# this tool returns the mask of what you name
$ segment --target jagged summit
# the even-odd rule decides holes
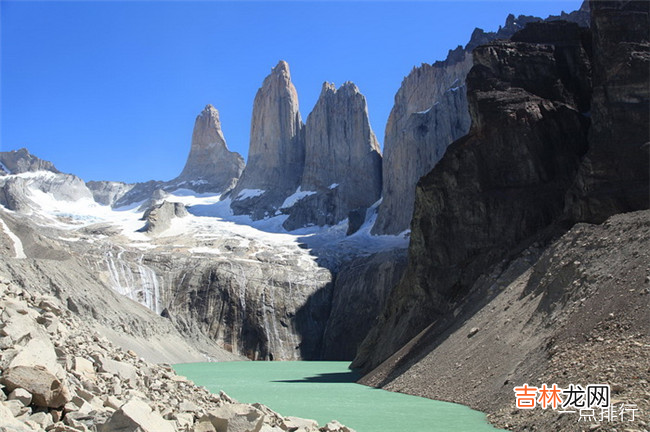
[[[22,149],[5,152],[0,152],[0,176],[11,174],[18,174],[26,172],[47,171],[55,173],[60,173],[60,170],[56,169],[53,163],[39,158],[29,153],[29,151],[25,148],[20,148]]]
[[[292,194],[300,184],[305,157],[303,124],[299,110],[298,95],[292,82],[288,63],[281,60],[264,80],[254,99],[251,128],[248,162],[239,181],[231,194],[233,211],[237,214],[250,214],[255,219],[259,219],[270,214],[274,214],[286,197]],[[255,194],[245,191],[255,191]]]
[[[222,130],[218,111],[209,103],[196,118],[192,138],[190,152],[185,167],[177,179],[193,182],[193,186],[200,186],[204,188],[208,185],[211,190],[223,192],[232,188],[244,169],[244,160],[239,154],[228,149]]]
[[[318,100],[307,120],[305,128],[305,164],[299,193],[310,193],[282,212],[291,213],[284,225],[286,229],[293,229],[308,225],[328,225],[335,224],[348,217],[351,211],[358,211],[362,213],[381,197],[381,168],[382,160],[379,145],[369,122],[366,100],[354,83],[348,81],[338,88],[332,83],[325,82]]]

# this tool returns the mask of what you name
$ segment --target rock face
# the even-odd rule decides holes
[[[383,252],[366,257],[357,258],[344,264],[336,274],[333,290],[331,311],[324,333],[322,345],[322,360],[350,360],[355,357],[359,346],[375,323],[377,318],[384,308],[390,291],[399,281],[406,267],[406,250],[400,249],[395,251]]]
[[[99,204],[111,206],[120,198],[129,192],[134,186],[133,184],[127,184],[122,182],[108,181],[87,181],[86,185],[93,195],[94,200]]]
[[[222,131],[218,111],[211,105],[207,105],[196,119],[192,136],[190,152],[185,166],[179,177],[171,182],[189,182],[190,188],[198,192],[209,191],[217,191],[224,192],[233,188],[244,168],[244,160],[238,153],[229,151]]]
[[[0,177],[9,174],[17,174],[29,172],[44,171],[49,171],[55,173],[61,172],[57,170],[51,162],[43,160],[35,156],[31,155],[27,149],[23,148],[22,149],[6,152],[0,152]]]
[[[305,150],[303,124],[300,116],[297,92],[291,80],[288,63],[281,61],[272,70],[270,75],[266,77],[254,100],[251,128],[250,144],[247,164],[240,179],[231,194],[233,211],[237,214],[251,214],[254,219],[259,219],[267,215],[273,215],[283,202],[285,198],[294,193],[300,184],[305,158]]]
[[[278,360],[319,359],[322,337],[329,315],[332,292],[332,276],[328,270],[319,267],[314,263],[296,256],[286,255],[280,251],[260,250],[256,255],[254,247],[247,251],[241,247],[242,257],[214,257],[208,262],[204,259],[192,259],[174,258],[174,270],[166,276],[172,279],[168,308],[162,313],[180,328],[187,329],[188,333],[205,334],[228,350],[245,356],[253,360]],[[160,257],[157,265],[163,268],[173,266]],[[241,248],[235,247],[234,254]]]
[[[4,168],[0,169],[0,204],[11,210],[30,213],[34,207],[43,204],[40,200],[43,196],[38,194],[49,194],[53,199],[73,201],[88,199],[93,199],[93,195],[81,179],[73,175],[62,173],[56,169],[52,163],[31,155],[25,148],[17,151],[0,152],[0,160]]]
[[[324,83],[320,96],[314,108],[308,117],[305,129],[305,165],[298,193],[311,192],[282,211],[291,215],[283,225],[290,230],[309,225],[333,225],[348,217],[349,213],[354,210],[364,211],[380,198],[382,185],[381,176],[381,168],[382,160],[378,143],[369,123],[367,107],[365,98],[353,83],[347,82],[337,90],[333,84]]]
[[[613,214],[648,208],[650,198],[648,161],[650,157],[650,140],[648,131],[649,105],[650,96],[648,70],[650,63],[650,53],[648,14],[649,3],[645,2],[592,2],[593,54],[593,97],[591,109],[592,127],[589,151],[581,167],[575,187],[570,190],[567,209],[570,219],[599,223]]]
[[[573,182],[582,157],[587,150],[589,119],[581,114],[589,101],[582,89],[588,87],[590,68],[588,38],[577,24],[562,22],[544,23],[545,31],[525,42],[496,41],[476,48],[473,54],[475,64],[467,78],[472,128],[468,135],[452,144],[436,167],[418,183],[409,254],[409,266],[399,285],[393,290],[378,324],[364,342],[363,353],[353,362],[356,367],[374,368],[466,295],[469,288],[488,267],[506,257],[513,247],[551,225],[563,212],[566,192]],[[564,35],[562,44],[552,44],[555,33]]]
[[[459,47],[450,51],[446,60],[414,68],[404,80],[395,97],[395,102],[386,127],[384,142],[383,185],[383,198],[375,225],[372,230],[373,234],[396,234],[408,229],[412,218],[415,198],[415,187],[419,179],[433,168],[445,152],[449,144],[467,134],[471,123],[467,100],[466,75],[473,66],[472,49],[496,39],[507,39],[530,23],[539,22],[541,18],[521,15],[517,17],[509,14],[503,27],[497,32],[487,32],[476,28],[465,48]],[[549,17],[548,20],[561,19],[583,23],[589,15],[587,11],[577,11],[557,17]]]
[[[383,199],[379,209],[378,217],[373,230],[373,234],[396,234],[408,229],[412,215],[415,185],[420,177],[427,173],[438,161],[450,143],[468,132],[470,123],[465,90],[465,77],[472,65],[472,55],[459,47],[447,60],[430,65],[426,64],[413,70],[404,80],[395,97],[395,103],[389,117],[384,138]]]
[[[143,218],[146,222],[145,226],[141,230],[150,234],[156,234],[164,231],[171,227],[172,221],[175,218],[185,217],[189,214],[185,206],[181,203],[172,203],[166,201],[145,211]]]

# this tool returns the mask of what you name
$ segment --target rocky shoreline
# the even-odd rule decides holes
[[[242,432],[246,431],[265,432],[349,432],[353,430],[333,421],[320,428],[316,421],[292,417],[284,417],[263,405],[238,403],[222,392],[218,396],[176,374],[170,365],[147,362],[132,351],[121,349],[95,331],[66,308],[55,297],[31,293],[4,277],[0,277],[0,419],[0,432],[140,431],[145,432]]]

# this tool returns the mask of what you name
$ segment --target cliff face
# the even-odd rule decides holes
[[[196,119],[193,132],[190,152],[184,168],[178,178],[171,182],[188,182],[191,189],[198,192],[207,191],[219,191],[224,192],[233,188],[244,168],[244,160],[238,153],[229,151],[222,131],[218,111],[211,105],[207,105]]]
[[[592,126],[589,151],[583,162],[575,185],[569,193],[567,211],[569,219],[599,223],[613,214],[648,208],[650,204],[648,161],[650,157],[650,142],[647,125],[650,117],[649,107],[650,93],[648,82],[648,71],[650,67],[650,53],[648,11],[650,5],[646,2],[609,2],[592,2],[592,18],[594,58],[593,75],[593,99],[591,109]]]
[[[469,133],[471,119],[468,111],[466,77],[473,65],[472,52],[476,47],[497,39],[507,39],[531,23],[542,22],[541,18],[521,15],[517,17],[509,14],[504,25],[496,32],[486,32],[478,28],[473,33],[467,45],[450,51],[446,60],[414,68],[403,81],[395,97],[395,102],[385,129],[383,175],[383,198],[372,234],[396,234],[409,229],[413,213],[416,185],[419,179],[431,170],[440,159],[450,143]],[[548,17],[546,21],[564,20],[586,26],[589,18],[588,6],[586,2],[579,11]]]
[[[250,144],[247,164],[240,179],[231,194],[233,211],[237,214],[251,214],[254,219],[259,219],[265,216],[274,214],[286,197],[294,193],[300,183],[304,165],[305,155],[303,124],[300,116],[297,92],[292,82],[288,64],[281,60],[263,82],[254,99],[251,125]]]
[[[364,211],[380,198],[382,185],[381,176],[381,166],[382,160],[378,143],[369,123],[367,107],[365,98],[353,83],[347,82],[338,89],[332,84],[324,83],[319,99],[309,116],[305,128],[305,164],[300,185],[301,192],[308,195],[281,210],[291,215],[283,225],[289,230],[308,225],[333,225],[348,217],[351,210]]]
[[[409,266],[399,285],[393,290],[378,324],[366,339],[353,365],[368,370],[376,366],[462,299],[476,279],[491,265],[505,258],[515,246],[551,225],[563,212],[566,192],[573,182],[582,157],[587,149],[588,118],[581,114],[588,100],[581,90],[588,86],[590,69],[585,30],[572,23],[557,22],[542,25],[544,30],[527,34],[527,42],[497,41],[478,47],[473,54],[475,64],[467,78],[469,106],[472,122],[471,133],[452,144],[436,167],[418,182],[409,253]],[[554,44],[553,35],[562,34],[562,43]]]
[[[384,142],[383,187],[383,198],[376,223],[373,229],[373,234],[396,234],[409,228],[415,196],[415,185],[420,177],[427,173],[437,163],[449,144],[467,133],[470,125],[466,96],[465,77],[472,65],[472,55],[460,48],[444,62],[438,62],[432,65],[425,64],[413,70],[404,80],[395,97],[395,102],[387,123]]]

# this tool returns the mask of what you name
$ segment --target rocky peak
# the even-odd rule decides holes
[[[191,182],[191,189],[218,191],[222,192],[232,188],[244,169],[244,160],[238,153],[229,151],[221,127],[219,113],[210,103],[196,118],[192,137],[190,153],[182,173],[175,181],[181,180]]]
[[[305,155],[303,133],[303,125],[300,114],[297,92],[291,80],[289,65],[281,60],[265,79],[254,100],[252,117],[248,163],[231,195],[233,211],[238,214],[251,214],[253,218],[258,219],[275,212],[287,196],[291,195],[299,185],[303,169]],[[242,192],[246,190],[264,191],[253,196]]]
[[[55,168],[52,162],[47,161],[30,154],[26,148],[20,148],[22,149],[5,152],[0,152],[0,176],[10,174],[18,174],[26,172],[47,171],[55,173],[60,173],[60,171]]]
[[[313,193],[296,202],[287,210],[282,210],[292,215],[285,223],[286,228],[293,229],[310,224],[322,225],[327,224],[334,224],[348,217],[350,211],[360,209],[364,211],[381,197],[381,165],[382,161],[379,145],[369,123],[366,100],[354,83],[346,82],[338,90],[334,84],[325,82],[318,100],[307,120],[305,128],[305,166],[300,187],[303,192],[309,191]]]

